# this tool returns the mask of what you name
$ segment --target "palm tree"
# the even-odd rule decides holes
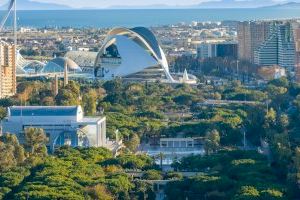
[[[162,170],[163,166],[162,168],[163,164],[163,159],[167,158],[166,157],[164,153],[162,152],[160,152],[157,156],[156,154],[156,158],[160,159],[160,167]]]

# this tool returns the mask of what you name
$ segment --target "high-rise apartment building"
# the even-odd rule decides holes
[[[229,57],[235,59],[237,59],[237,52],[238,46],[236,42],[224,42],[220,43],[204,43],[199,45],[197,49],[197,54],[198,58],[202,59],[216,57],[223,57],[221,58]]]
[[[238,58],[242,60],[247,60],[251,62],[254,62],[254,51],[268,38],[270,27],[269,29],[270,24],[269,22],[265,22],[261,21],[256,22],[250,21],[252,22],[239,22],[237,31],[238,33]]]
[[[261,66],[267,66],[278,65],[286,69],[290,73],[294,71],[295,67],[296,52],[294,38],[293,30],[290,23],[286,23],[282,24],[274,23],[270,29],[270,33],[268,39],[264,42],[255,50],[254,57],[254,63]]]
[[[272,34],[271,34],[269,38],[254,52],[254,63],[258,65],[264,66],[268,66],[277,65],[278,63],[278,36],[276,32]]]
[[[295,70],[296,58],[296,54],[295,43],[294,38],[293,29],[290,23],[284,23],[286,24],[279,25],[278,28],[278,55],[279,59],[278,61],[278,65],[284,68],[289,72],[294,72]]]
[[[215,52],[216,50],[214,45],[210,43],[204,43],[200,44],[197,48],[197,54],[198,58],[203,59],[215,57]]]
[[[300,25],[298,24],[297,24],[294,30],[295,45],[296,49],[296,62],[295,75],[296,81],[300,83]]]
[[[16,92],[16,62],[15,58],[16,50],[14,45],[7,44],[1,41],[0,46],[0,98],[4,98],[6,97],[13,96]]]

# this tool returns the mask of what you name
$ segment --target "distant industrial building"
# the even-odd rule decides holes
[[[15,45],[12,45],[2,42],[0,44],[0,98],[3,98],[15,95],[16,91],[16,63],[15,58],[16,50]]]
[[[245,60],[249,61],[253,63],[254,61],[254,52],[269,36],[270,26],[270,22],[259,21],[257,22],[252,21],[248,22],[249,21],[245,22],[240,22],[239,21],[237,30],[238,40],[238,58],[241,60]]]
[[[219,57],[226,58],[224,57],[229,57],[235,59],[237,59],[238,50],[238,46],[237,43],[233,42],[225,42],[221,43],[204,43],[199,45],[197,49],[197,54],[198,58],[203,59],[208,58]]]
[[[268,39],[258,47],[254,54],[254,63],[261,66],[268,66],[277,65],[286,69],[286,71],[290,73],[294,71],[296,62],[296,53],[294,37],[293,31],[289,22],[284,24],[274,24],[270,29],[270,33]]]
[[[54,107],[40,106],[22,106],[20,107],[14,106],[8,108],[8,116],[3,122],[3,133],[9,133],[16,134],[20,141],[24,142],[24,130],[31,127],[44,129],[49,141],[48,147],[52,151],[57,147],[68,145],[74,147],[80,146],[81,147],[107,147],[106,134],[106,117],[84,117],[83,111],[81,106]]]

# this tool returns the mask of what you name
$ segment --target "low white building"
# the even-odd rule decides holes
[[[74,147],[80,146],[85,147],[106,147],[106,117],[84,117],[83,111],[81,106],[14,106],[8,108],[8,116],[3,122],[3,133],[11,133],[17,135],[21,143],[24,142],[24,130],[31,127],[44,129],[46,134],[49,139],[49,148],[52,152],[57,147],[68,145]]]

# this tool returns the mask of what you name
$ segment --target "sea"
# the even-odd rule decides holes
[[[64,10],[30,11],[17,11],[18,19],[18,26],[27,27],[34,27],[38,28],[49,27],[72,27],[76,28],[93,27],[97,28],[126,27],[142,26],[149,27],[167,25],[181,23],[189,23],[193,21],[205,22],[210,21],[239,20],[237,21],[251,20],[274,19],[279,19],[300,18],[300,9],[261,8],[257,9],[136,9],[104,10]],[[8,25],[11,24],[8,20]]]

